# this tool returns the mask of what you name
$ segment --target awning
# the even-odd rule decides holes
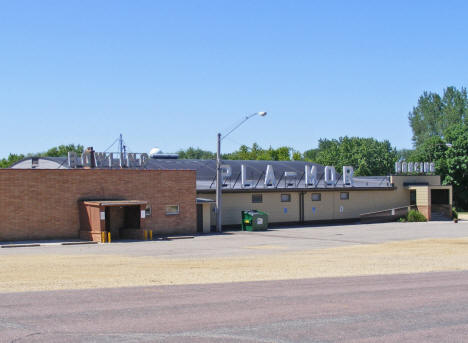
[[[136,200],[93,200],[91,201],[83,201],[84,205],[95,206],[104,206],[108,207],[117,206],[132,206],[147,205],[148,201]]]
[[[197,204],[208,203],[213,203],[216,201],[211,199],[205,198],[196,198],[196,202]]]
[[[429,183],[427,182],[404,182],[403,185],[405,187],[414,187],[425,186],[429,186]]]

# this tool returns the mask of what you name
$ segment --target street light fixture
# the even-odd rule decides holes
[[[227,133],[222,136],[221,133],[218,133],[217,138],[217,147],[216,170],[216,232],[222,232],[222,188],[221,165],[222,161],[221,160],[221,141],[234,131],[244,123],[251,118],[257,115],[262,117],[266,116],[267,112],[257,112],[250,115],[246,116],[243,120]]]

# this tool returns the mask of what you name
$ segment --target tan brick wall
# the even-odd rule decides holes
[[[196,233],[196,204],[195,171],[187,170],[88,170],[81,169],[73,170],[26,170],[4,169],[0,171],[0,241],[30,239],[73,238],[78,238],[80,229],[79,210],[79,200],[146,200],[152,208],[152,216],[145,218],[145,228],[153,230],[155,234]],[[180,215],[166,215],[166,205],[180,204]]]

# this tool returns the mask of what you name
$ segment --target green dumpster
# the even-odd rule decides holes
[[[267,230],[268,224],[268,214],[260,211],[254,210],[246,210],[241,212],[242,220],[241,225],[242,231],[250,231],[263,230]]]

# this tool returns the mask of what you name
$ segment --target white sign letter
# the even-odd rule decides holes
[[[305,182],[306,186],[311,185],[316,185],[318,181],[317,176],[317,167],[315,166],[310,167],[309,165],[305,165]]]
[[[77,162],[77,156],[76,152],[70,152],[69,150],[68,155],[68,162],[69,168],[76,168],[78,163]]]
[[[293,183],[291,179],[288,183],[288,180],[289,178],[292,179],[296,179],[297,175],[297,173],[295,172],[290,172],[286,171],[285,170],[284,175],[286,186],[292,186],[294,185],[294,181]]]
[[[401,173],[402,169],[401,167],[401,163],[399,162],[395,162],[395,174],[397,174]]]
[[[334,167],[332,166],[326,166],[325,169],[325,183],[328,185],[334,185],[336,180],[336,171]]]
[[[346,185],[353,185],[353,177],[354,171],[352,166],[343,166],[343,183]]]
[[[267,166],[264,183],[265,187],[271,186],[275,186],[276,180],[273,169],[272,165],[267,165]]]
[[[231,166],[226,164],[227,165],[221,165],[221,169],[222,183],[224,185],[226,181],[232,174],[232,170]]]
[[[241,166],[241,185],[243,188],[246,187],[250,187],[250,183],[247,179],[246,167],[243,163]]]

